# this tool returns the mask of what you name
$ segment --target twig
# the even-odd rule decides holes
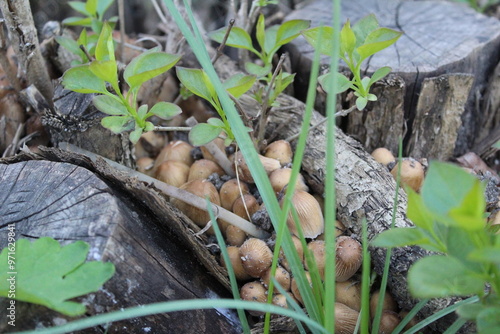
[[[14,155],[16,152],[20,139],[22,131],[23,132],[25,125],[26,124],[22,123],[20,124],[19,124],[16,130],[16,132],[13,139],[12,140],[11,144],[7,147],[2,156],[2,158]]]
[[[152,184],[166,195],[187,203],[199,209],[207,210],[205,199],[197,196],[186,191],[172,186],[129,168],[93,153],[80,148],[74,145],[62,141],[58,146],[62,149],[84,155],[88,157],[94,162],[101,158],[114,168],[126,173],[130,177],[134,177],[143,182]],[[212,203],[212,208],[214,212],[218,212],[219,218],[239,228],[252,236],[263,239],[269,237],[269,233],[260,229],[248,221],[225,209]]]
[[[259,143],[263,140],[265,133],[265,127],[267,122],[267,118],[271,107],[269,107],[269,98],[276,78],[280,71],[281,71],[282,65],[286,57],[286,54],[282,54],[274,72],[273,73],[271,80],[267,88],[265,95],[264,94],[262,105],[258,129],[257,142]]]
[[[124,4],[124,0],[118,0],[118,11],[120,26],[120,34],[119,53],[121,62],[125,62],[124,57],[125,37],[125,17]]]
[[[86,48],[83,44],[80,44],[79,47],[84,53],[88,59],[90,61],[88,62],[92,62],[95,59],[90,54]]]
[[[334,116],[336,117],[341,116],[345,116],[356,109],[358,108],[354,105],[349,108],[335,113]],[[324,118],[324,119],[314,125],[309,128],[309,131],[311,131],[315,129],[321,125],[322,124],[326,122],[328,118]],[[290,142],[296,139],[300,136],[300,132],[296,134],[289,137],[285,139],[286,141]]]
[[[21,86],[17,76],[9,61],[7,53],[9,42],[4,32],[4,24],[5,20],[0,18],[0,65],[3,69],[6,75],[9,82],[13,87],[16,92],[18,92],[21,90]]]
[[[226,44],[228,38],[232,28],[235,22],[235,19],[231,19],[229,22],[229,24],[226,32],[224,37],[219,46],[216,50],[216,52],[214,56],[211,61],[212,63],[212,65],[214,65],[218,59],[222,56],[224,48],[225,48]]]
[[[154,131],[189,131],[193,128],[191,127],[169,127],[155,126],[153,130]]]

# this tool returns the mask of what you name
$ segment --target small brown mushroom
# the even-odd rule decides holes
[[[360,283],[350,280],[342,282],[336,282],[335,291],[336,302],[342,303],[351,308],[359,312],[361,308],[361,288]]]
[[[423,182],[425,174],[424,169],[421,163],[413,159],[409,158],[410,159],[404,159],[401,163],[401,183],[413,189],[414,191],[419,192]],[[398,167],[399,163],[397,163],[391,171],[391,173],[396,180],[398,172]]]
[[[237,280],[241,280],[242,281],[247,280],[251,278],[246,272],[243,267],[241,259],[239,252],[239,247],[231,246],[226,247],[230,259],[233,270]],[[223,258],[221,254],[221,265],[227,268]]]
[[[346,236],[341,236],[337,239],[336,248],[336,281],[341,282],[345,281],[352,277],[360,267],[362,262],[362,247],[360,243],[356,240],[350,237]]]
[[[304,191],[296,191],[291,199],[292,205],[296,210],[301,228],[305,238],[315,238],[319,235],[324,232],[324,220],[320,205],[312,195]],[[295,235],[299,235],[293,217],[292,212],[289,212],[287,221],[287,225],[291,233]],[[280,202],[281,207],[283,207],[284,197]]]
[[[386,291],[384,295],[384,300],[382,306],[382,310],[387,310],[395,312],[397,311],[397,305],[394,299],[391,294],[387,291]],[[376,290],[378,291],[373,292],[370,299],[370,313],[372,318],[374,317],[378,306],[379,297],[380,293],[380,290]]]
[[[231,179],[227,181],[221,186],[220,191],[221,206],[227,210],[232,210],[233,205],[235,200],[241,196],[241,194],[248,194],[249,190],[248,186],[245,182],[241,181],[240,182],[236,179]]]
[[[291,237],[296,250],[300,261],[302,262],[304,257],[303,247],[301,242],[299,238],[295,236]],[[290,272],[291,272],[291,269],[284,253],[282,249],[280,250],[279,259],[280,263],[284,268]]]
[[[280,193],[284,187],[288,185],[292,173],[292,169],[288,168],[281,168],[273,171],[269,176],[270,183],[273,189],[276,194]],[[296,183],[295,190],[309,191],[301,174],[299,174]]]
[[[178,188],[180,187],[188,181],[188,176],[190,168],[184,163],[180,161],[171,160],[167,160],[159,165],[156,171],[156,178],[159,180]]]
[[[189,170],[188,181],[191,181],[195,179],[207,179],[211,174],[215,173],[221,176],[225,174],[224,170],[216,163],[213,161],[205,159],[201,159],[194,162],[191,166]]]
[[[233,204],[232,212],[241,217],[245,219],[250,221],[253,214],[258,211],[260,206],[257,200],[253,195],[249,194],[244,194],[243,196],[236,199]]]
[[[300,304],[304,305],[304,303],[299,290],[296,278],[294,277],[291,282],[291,286],[290,288],[293,295],[295,299],[300,302]],[[312,289],[312,280],[309,272],[305,270],[305,274],[308,281],[311,289]]]
[[[156,159],[154,170],[156,171],[157,167],[163,162],[169,160],[181,161],[182,162],[189,166],[193,165],[194,160],[190,153],[193,148],[189,143],[182,141],[178,140],[176,141],[172,141],[167,144],[160,152]]]
[[[248,238],[243,244],[240,248],[240,254],[245,271],[251,276],[256,278],[261,277],[264,272],[271,266],[272,260],[273,255],[271,250],[264,241],[256,238]]]
[[[350,308],[344,304],[336,302],[335,305],[335,333],[342,334],[353,334],[355,331],[357,321],[359,316],[359,312]]]
[[[392,311],[386,310],[384,310],[381,317],[379,330],[379,334],[391,334],[401,321],[401,319],[398,313]]]
[[[152,169],[153,169],[154,161],[151,157],[144,156],[136,160],[137,170],[140,172],[149,176],[153,176]]]
[[[249,168],[240,150],[234,154],[234,160],[237,167],[235,171],[239,176],[239,178],[245,182],[250,183],[254,183],[254,181]],[[280,163],[278,160],[259,155],[259,158],[265,170],[268,175],[273,171],[281,167]],[[234,163],[233,166],[234,169]]]
[[[247,235],[244,231],[233,225],[229,224],[228,224],[225,230],[226,242],[230,245],[237,246],[241,246],[245,241],[247,237]]]
[[[374,159],[385,166],[394,161],[395,161],[395,158],[391,152],[387,149],[383,147],[382,147],[375,149],[371,154]]]
[[[277,267],[275,272],[275,276],[274,276],[276,280],[284,290],[288,291],[290,290],[291,280],[289,272],[285,269],[281,267]],[[271,271],[271,267],[262,274],[261,281],[266,288],[270,287],[269,286],[271,275],[270,276]]]
[[[316,240],[308,243],[307,247],[315,262],[320,276],[324,281],[325,266],[326,256],[325,246],[325,242],[321,240]],[[306,270],[310,270],[307,263],[306,259],[304,259],[304,266]]]
[[[240,292],[240,296],[242,300],[250,301],[254,301],[263,303],[267,303],[267,290],[261,283],[257,281],[253,281],[246,284],[241,287]],[[249,311],[250,315],[259,316],[263,314],[262,312],[254,311]]]
[[[285,140],[278,140],[273,142],[266,147],[264,151],[264,156],[278,160],[282,165],[288,164],[292,162],[293,155],[290,143]]]

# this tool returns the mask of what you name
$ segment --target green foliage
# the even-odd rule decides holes
[[[396,42],[402,33],[388,28],[380,27],[375,16],[371,14],[358,21],[352,28],[349,19],[344,25],[340,33],[340,44],[339,57],[346,63],[353,75],[352,80],[339,73],[329,73],[319,77],[319,82],[327,92],[333,91],[329,86],[330,76],[333,76],[333,81],[337,82],[335,93],[340,93],[350,88],[353,89],[355,96],[357,96],[356,105],[359,110],[363,110],[369,101],[376,101],[377,97],[370,93],[371,86],[377,81],[385,77],[391,71],[391,67],[384,67],[380,68],[373,74],[371,78],[367,77],[361,78],[361,65],[367,58],[380,51],[390,46]],[[332,56],[333,44],[333,27],[324,26],[312,28],[301,33],[314,48],[319,49],[322,54]],[[317,38],[321,32],[327,39],[319,43]]]
[[[189,134],[189,138],[191,143],[196,146],[204,145],[216,138],[223,132],[226,137],[225,145],[230,145],[234,140],[234,135],[230,125],[227,120],[226,115],[222,106],[215,88],[212,82],[206,73],[201,69],[195,69],[176,67],[177,76],[184,87],[194,94],[208,101],[218,113],[221,119],[211,118],[205,123],[198,124],[192,128]],[[240,97],[252,87],[256,79],[254,76],[238,73],[229,78],[222,84],[227,93],[236,98]]]
[[[0,295],[22,301],[43,305],[69,316],[77,316],[85,313],[85,305],[67,300],[96,291],[108,280],[113,276],[115,269],[113,264],[94,261],[85,263],[89,249],[89,245],[81,240],[62,247],[55,239],[44,237],[32,242],[22,238],[13,245],[3,249],[0,255],[1,270],[0,275]],[[10,274],[13,270],[10,263],[11,257],[8,253],[14,249],[16,275]],[[14,293],[10,289],[10,284],[15,284]]]
[[[63,76],[62,84],[66,89],[81,93],[94,93],[103,95],[96,95],[93,101],[96,108],[109,116],[102,119],[101,124],[116,134],[131,130],[130,139],[134,144],[138,141],[142,133],[153,130],[154,125],[146,120],[152,116],[156,116],[163,119],[168,119],[180,113],[181,109],[173,103],[162,102],[155,104],[150,110],[146,104],[135,110],[137,94],[143,83],[169,70],[178,62],[181,56],[169,54],[152,49],[138,56],[128,64],[124,72],[124,78],[129,87],[127,95],[123,96],[119,85],[117,64],[114,53],[114,45],[112,37],[112,27],[105,23],[95,47],[95,60],[90,63],[76,66],[66,71]],[[117,95],[112,94],[107,88],[107,84],[112,88]]]
[[[470,6],[472,8],[481,13],[485,12],[486,10],[492,6],[498,5],[500,2],[499,0],[488,0],[484,1],[478,0],[453,0],[456,2],[466,4]]]
[[[87,0],[87,2],[71,1],[67,3],[76,11],[84,15],[86,17],[70,17],[63,20],[63,24],[71,26],[83,26],[84,28],[81,32],[79,37],[76,41],[71,38],[60,36],[55,38],[57,42],[73,54],[77,55],[81,59],[72,61],[72,66],[88,63],[90,60],[87,55],[80,47],[82,45],[91,57],[95,55],[95,47],[98,39],[104,26],[104,22],[103,18],[106,11],[110,7],[114,0]],[[115,16],[108,19],[107,23],[113,28],[119,18]],[[88,34],[86,28],[86,27],[91,28],[94,34]]]
[[[492,328],[499,329],[500,299],[498,295],[500,287],[500,237],[488,229],[484,216],[485,208],[484,185],[473,176],[453,165],[437,162],[431,162],[420,196],[407,188],[409,195],[407,216],[416,224],[414,228],[398,228],[382,232],[373,242],[373,246],[382,247],[397,247],[409,245],[418,245],[427,250],[438,251],[444,254],[430,256],[419,260],[409,270],[408,281],[410,291],[416,298],[428,298],[475,295],[479,296],[478,302],[458,308],[457,312],[463,318],[476,321],[480,333],[489,333]],[[485,293],[486,284],[492,287]]]

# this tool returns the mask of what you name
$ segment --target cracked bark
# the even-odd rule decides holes
[[[41,53],[37,34],[28,0],[5,0],[0,2],[0,9],[6,22],[9,32],[11,42],[19,61],[20,66],[22,70],[26,75],[27,82],[36,86],[50,104],[52,104],[53,89],[46,65]]]
[[[483,93],[494,70],[500,59],[500,22],[494,18],[487,17],[459,4],[440,1],[364,0],[342,1],[342,20],[350,19],[354,23],[368,14],[374,13],[381,26],[400,30],[404,33],[396,44],[376,54],[362,65],[362,70],[369,75],[382,66],[391,66],[393,74],[373,89],[379,94],[379,101],[369,104],[363,112],[352,112],[342,125],[347,134],[361,141],[368,151],[383,145],[393,152],[397,152],[397,137],[405,135],[405,156],[446,159],[462,154],[474,147],[481,139],[487,137],[500,121],[493,113],[482,112]],[[292,56],[292,62],[297,73],[296,79],[297,91],[305,94],[313,55],[312,47],[301,37],[292,42],[288,48]],[[317,0],[289,15],[286,19],[310,19],[313,26],[331,22],[331,1]],[[424,114],[432,110],[444,117],[447,108],[455,115],[448,120],[455,128],[439,129],[439,122],[428,127],[424,133],[419,123]],[[419,143],[417,137],[442,136],[447,138],[444,149],[438,153]],[[424,80],[448,81],[449,89],[440,92],[437,85],[432,89],[426,89]],[[354,100],[343,100],[344,109],[353,104]],[[474,80],[470,83],[470,79],[461,74],[470,75]],[[422,110],[425,105],[433,107]],[[466,98],[455,98],[464,94]],[[456,122],[457,115],[460,122]]]

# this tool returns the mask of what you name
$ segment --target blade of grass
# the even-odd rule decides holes
[[[362,281],[361,312],[360,316],[361,320],[361,334],[369,334],[370,317],[369,313],[370,291],[371,284],[370,283],[370,273],[371,259],[368,247],[369,245],[368,240],[367,221],[365,217],[362,222],[362,245],[363,249],[362,276]]]
[[[336,103],[336,97],[337,82],[333,80],[334,75],[331,75],[330,86],[331,91],[327,94],[327,106],[326,110],[327,124],[326,166],[325,185],[325,248],[326,253],[325,266],[325,295],[329,297],[325,301],[324,310],[325,328],[331,333],[335,333],[335,287],[336,265],[336,250],[335,231],[336,209],[335,178],[335,141],[336,127],[335,123]],[[330,66],[330,73],[337,73],[338,69],[340,40],[340,15],[341,11],[340,0],[333,0],[333,5],[332,26],[334,31],[333,42],[333,50]]]
[[[373,330],[371,331],[378,334],[382,312],[383,304],[387,286],[389,268],[390,264],[390,260],[392,252],[392,248],[388,248],[386,251],[386,256],[384,266],[377,307],[372,326]],[[390,229],[394,229],[396,217],[398,198],[399,200],[399,194],[401,179],[401,175],[402,147],[402,139],[400,136],[399,140],[398,151],[398,167],[396,181],[396,189],[394,198],[394,202],[392,212],[392,217]]]
[[[299,137],[295,150],[292,166],[292,171],[287,189],[285,194],[285,198],[279,223],[279,229],[276,235],[274,254],[273,253],[272,274],[272,278],[276,269],[279,253],[282,243],[284,233],[289,233],[286,223],[291,203],[291,199],[295,190],[295,186],[301,167],[306,145],[307,136],[309,132],[310,122],[314,106],[314,102],[316,98],[316,84],[318,76],[320,63],[320,54],[319,50],[315,50],[313,60],[307,94],[306,104]],[[264,332],[268,334],[270,317],[266,314]],[[304,294],[308,293],[309,287],[299,284],[299,291],[304,291]],[[297,255],[294,246],[293,251],[296,255],[285,254],[286,258]],[[269,287],[270,295],[272,295],[273,289],[272,282]],[[320,42],[323,35],[321,33],[317,38]],[[297,270],[301,270],[299,267]]]
[[[230,257],[229,256],[224,239],[219,227],[212,209],[212,206],[208,198],[205,198],[207,205],[207,210],[209,214],[216,237],[221,250],[222,255],[225,263],[229,278],[232,292],[233,296],[235,300],[239,300],[240,296],[238,288],[238,284],[235,276]],[[244,333],[250,333],[250,328],[247,319],[246,315],[243,309],[237,309],[238,316],[240,320],[242,327]]]
[[[395,328],[392,334],[399,334],[404,328],[411,320],[425,305],[430,300],[428,299],[423,299],[413,307],[407,315],[402,320],[399,325]]]
[[[458,318],[443,334],[455,334],[467,321],[467,320],[462,318]]]
[[[403,333],[405,334],[411,334],[415,333],[433,322],[453,312],[461,306],[463,305],[475,303],[480,300],[478,296],[474,296],[467,299],[463,300],[445,308],[445,309],[439,311],[421,321],[416,325]]]
[[[295,299],[291,297],[290,293],[285,290],[277,281],[275,277],[271,276],[271,280],[279,292],[280,293],[285,296],[289,309],[290,307],[297,312],[306,315],[299,304],[295,301]],[[306,332],[301,323],[295,319],[294,320],[298,329],[301,334],[305,334]],[[316,333],[319,331],[316,329],[311,329],[312,333]]]
[[[182,311],[223,308],[224,309],[243,309],[262,312],[269,312],[293,318],[304,323],[309,327],[318,329],[319,332],[327,334],[329,333],[318,323],[309,318],[309,317],[292,310],[277,306],[263,303],[229,299],[195,299],[191,300],[182,300],[157,303],[129,308],[113,312],[98,315],[70,322],[64,325],[38,330],[18,332],[20,334],[59,334],[72,332],[118,321],[146,316],[163,313]]]

